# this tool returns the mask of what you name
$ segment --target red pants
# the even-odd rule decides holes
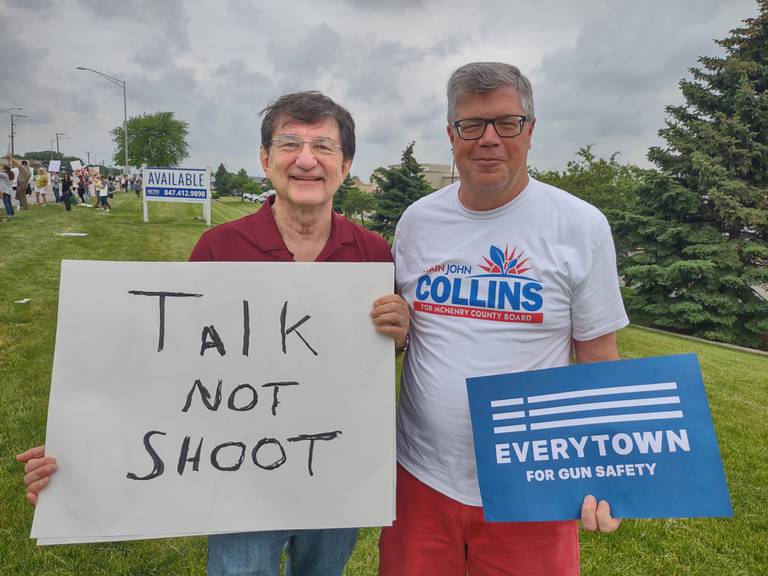
[[[380,541],[380,559],[379,576],[547,576],[577,576],[579,572],[578,522],[485,523],[482,508],[462,504],[428,487],[398,465],[397,471],[396,520],[393,525],[382,529]]]

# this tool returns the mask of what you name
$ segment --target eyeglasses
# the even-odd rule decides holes
[[[288,134],[284,134],[274,138],[271,142],[281,153],[290,154],[298,154],[302,149],[304,144],[308,143],[312,154],[318,156],[331,156],[336,155],[338,151],[342,149],[340,145],[332,139],[323,137],[314,138],[310,140],[305,140],[296,135]]]
[[[506,115],[491,119],[477,118],[464,119],[455,121],[450,125],[455,128],[459,137],[463,140],[477,140],[481,138],[487,129],[488,124],[491,124],[499,137],[504,138],[510,138],[515,137],[521,133],[528,118],[523,115]]]

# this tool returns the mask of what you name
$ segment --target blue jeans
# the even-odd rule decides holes
[[[354,548],[358,532],[357,527],[345,529],[295,530],[275,531],[212,535],[208,536],[208,576],[278,576],[283,548],[285,548],[287,559],[284,576],[342,576],[345,565]]]
[[[14,213],[11,196],[8,194],[3,194],[2,197],[5,210],[8,216],[13,216]]]

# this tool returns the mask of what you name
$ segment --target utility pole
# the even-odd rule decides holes
[[[56,132],[56,145],[57,159],[61,159],[60,151],[59,146],[59,138],[60,136],[64,136],[67,134],[62,132],[63,133]]]
[[[87,165],[90,166],[90,152],[86,152],[87,156]]]
[[[8,108],[0,110],[0,113],[8,113],[11,117],[11,132],[10,136],[11,140],[11,150],[13,147],[13,134],[14,116],[13,112],[23,111],[23,108],[19,107],[11,107],[13,108]],[[11,153],[13,156],[13,149]]]
[[[18,114],[14,114],[9,114],[10,118],[10,128],[11,154],[13,157],[15,153],[14,144],[15,128],[16,120],[19,118],[28,118],[28,115]],[[22,108],[12,109],[13,110],[22,110]]]

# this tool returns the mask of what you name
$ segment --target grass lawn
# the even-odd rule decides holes
[[[186,259],[194,243],[205,227],[200,206],[151,204],[149,225],[141,222],[141,201],[131,194],[116,196],[112,213],[102,214],[91,208],[74,207],[70,214],[60,206],[33,208],[0,227],[0,375],[0,575],[98,574],[115,575],[205,574],[205,542],[202,537],[114,544],[38,547],[28,538],[33,512],[24,502],[20,468],[13,455],[43,441],[54,344],[60,259],[84,259],[165,261]],[[748,576],[768,574],[768,424],[768,358],[632,328],[620,333],[620,348],[625,358],[691,352],[699,354],[735,511],[733,520],[627,520],[617,534],[606,536],[582,534],[582,566],[584,575],[689,575]],[[376,573],[378,529],[364,529],[345,573],[370,576]],[[233,200],[213,203],[213,223],[232,220],[257,209],[258,205]],[[94,343],[83,338],[83,353],[98,353]],[[88,237],[60,237],[58,232],[86,232]],[[22,298],[32,299],[26,304],[13,304]]]

